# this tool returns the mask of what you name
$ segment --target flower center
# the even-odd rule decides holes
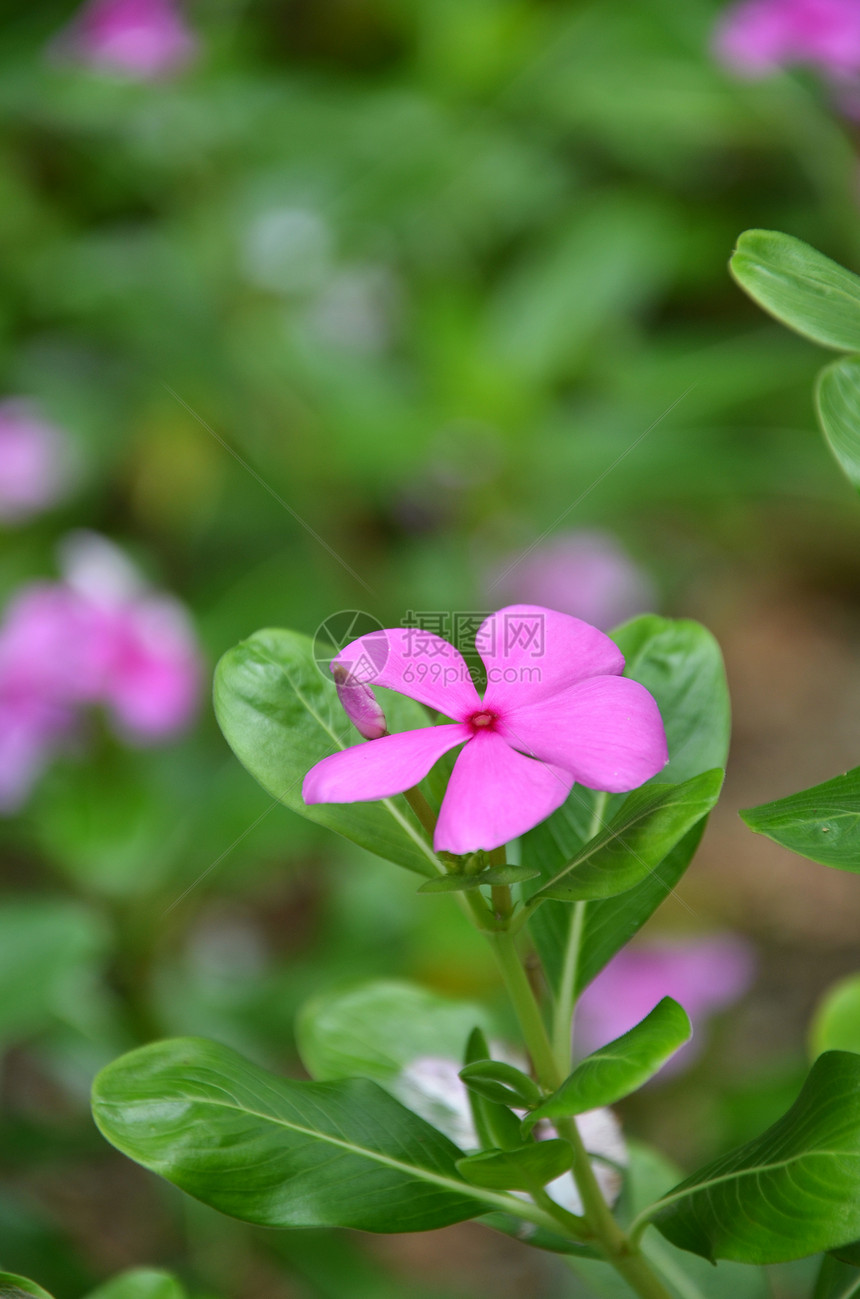
[[[497,714],[490,711],[480,711],[473,714],[469,717],[468,721],[474,731],[493,729],[497,720]]]

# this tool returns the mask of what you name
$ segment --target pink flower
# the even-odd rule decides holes
[[[51,506],[62,497],[67,487],[70,474],[70,450],[65,433],[47,421],[33,405],[21,399],[0,400],[0,522],[10,524],[17,523]]]
[[[697,1034],[664,1068],[670,1071],[690,1064],[701,1048],[702,1040],[697,1032],[710,1015],[734,1002],[746,992],[754,975],[755,959],[749,944],[734,934],[720,934],[701,938],[624,948],[605,968],[585,991],[579,1002],[575,1038],[583,1053],[588,1053],[625,1033],[637,1023],[665,996],[672,996],[687,1010]]]
[[[184,22],[175,0],[89,0],[75,18],[60,44],[76,59],[98,69],[140,80],[152,80],[180,69],[190,60],[196,51],[197,41]]]
[[[137,572],[114,545],[96,534],[82,531],[68,537],[63,550],[63,564],[67,585],[89,625],[82,642],[90,700],[106,705],[112,712],[122,734],[132,742],[147,743],[168,737],[183,729],[192,719],[199,696],[201,667],[193,630],[182,606],[170,596],[151,592],[143,584]]]
[[[183,608],[169,596],[150,592],[119,551],[104,539],[88,533],[72,534],[65,546],[65,582],[33,584],[20,591],[7,608],[0,630],[0,812],[15,811],[25,800],[42,771],[73,732],[83,709],[89,705],[107,706],[121,735],[130,743],[145,744],[169,738],[188,724],[198,702],[201,671],[195,638]]]
[[[612,535],[603,531],[580,530],[559,534],[518,561],[515,555],[499,567],[494,586],[503,596],[513,600],[520,599],[562,611],[606,630],[654,606],[654,596],[652,584],[646,574],[633,563]]]
[[[838,81],[860,72],[860,4],[855,0],[742,0],[723,13],[715,38],[716,54],[733,70],[753,77],[766,76],[784,65],[801,63],[816,66]]]
[[[625,660],[615,644],[603,633],[576,618],[536,606],[512,605],[486,618],[479,629],[475,643],[487,673],[488,686],[481,700],[462,655],[441,637],[415,629],[389,629],[354,641],[334,658],[333,667],[373,663],[376,684],[401,692],[453,719],[452,723],[391,735],[341,751],[318,762],[306,776],[302,794],[307,804],[380,800],[414,787],[446,752],[462,744],[443,800],[434,837],[434,849],[459,854],[499,847],[545,819],[565,801],[574,783],[614,793],[634,789],[656,774],[667,762],[666,738],[657,705],[643,685],[621,676]]]
[[[33,786],[61,744],[73,730],[74,713],[57,701],[31,694],[19,694],[0,679],[0,814],[9,814],[18,810],[26,800]]]
[[[58,585],[45,583],[26,588],[9,604],[0,632],[0,812],[10,813],[22,805],[34,784],[59,747],[73,731],[76,717],[75,707],[92,687],[86,654],[82,648],[89,635],[89,621],[73,594]]]

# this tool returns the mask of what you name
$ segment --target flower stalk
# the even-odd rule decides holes
[[[573,1151],[572,1174],[585,1211],[582,1219],[578,1219],[578,1238],[592,1241],[602,1249],[606,1259],[624,1278],[640,1299],[671,1299],[671,1295],[635,1245],[620,1228],[602,1194],[589,1157],[574,1119],[562,1119],[556,1124],[559,1135],[570,1143]],[[488,936],[520,1027],[540,1085],[547,1094],[556,1090],[564,1079],[550,1041],[541,1012],[511,933],[502,931]]]

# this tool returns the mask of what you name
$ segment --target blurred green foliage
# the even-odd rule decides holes
[[[851,266],[860,264],[855,158],[850,135],[813,82],[781,75],[759,84],[735,82],[708,55],[716,6],[701,0],[231,0],[188,7],[202,47],[195,65],[174,80],[139,85],[62,64],[47,52],[73,3],[4,4],[0,34],[0,383],[6,393],[32,396],[76,440],[81,468],[77,495],[40,521],[2,536],[0,598],[53,571],[57,538],[81,524],[110,534],[191,607],[209,660],[260,626],[290,626],[309,635],[332,610],[362,608],[391,623],[407,609],[492,608],[486,565],[564,526],[608,525],[657,576],[670,612],[702,611],[700,589],[727,564],[789,562],[844,548],[855,502],[821,453],[809,393],[818,351],[762,319],[724,270],[737,231],[754,226],[789,230]],[[0,911],[0,1038],[6,1052],[0,1142],[0,1266],[33,1276],[60,1299],[76,1299],[124,1265],[174,1268],[196,1297],[438,1299],[503,1292],[493,1269],[409,1275],[349,1237],[255,1232],[191,1208],[123,1164],[91,1130],[84,1101],[91,1074],[119,1051],[167,1032],[204,1034],[295,1072],[292,1019],[302,1000],[364,976],[413,975],[443,992],[475,996],[494,988],[484,952],[446,898],[414,898],[415,881],[278,807],[238,766],[206,710],[190,736],[167,749],[127,752],[98,727],[47,774],[22,816],[0,824],[6,898]],[[535,1262],[530,1295],[581,1294],[559,1263]],[[726,1098],[712,1102],[717,1132],[744,1125]]]

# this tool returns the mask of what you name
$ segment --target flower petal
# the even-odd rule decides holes
[[[416,628],[393,628],[367,634],[348,644],[332,661],[332,665],[343,665],[356,680],[369,685],[386,687],[408,696],[459,721],[480,707],[481,702],[466,662],[456,648],[440,637]]]
[[[462,724],[451,724],[400,733],[361,743],[322,759],[306,775],[303,785],[303,798],[306,804],[369,801],[390,797],[414,786],[426,775],[437,760],[452,748],[469,739],[471,732]]]
[[[547,817],[566,800],[574,780],[565,772],[517,753],[500,735],[490,732],[477,732],[457,758],[442,805],[434,837],[435,850],[462,854],[481,849],[492,850],[521,835]]]
[[[518,604],[505,607],[485,620],[476,636],[476,647],[487,669],[488,683],[484,701],[485,707],[503,710],[542,699],[587,678],[621,673],[624,667],[624,655],[606,634],[577,618],[535,605]]]
[[[641,684],[626,677],[605,676],[586,680],[548,698],[513,710],[499,722],[499,733],[514,747],[544,762],[554,763],[571,774],[577,782],[597,790],[622,793],[638,787],[661,770],[669,759],[664,727],[655,699]]]

